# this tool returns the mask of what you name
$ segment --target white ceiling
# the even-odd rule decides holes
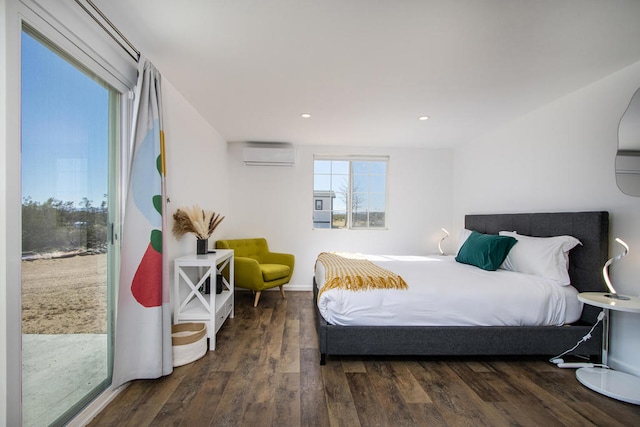
[[[640,60],[640,1],[598,0],[190,0],[94,0],[94,2],[227,141],[271,141],[320,145],[442,147],[461,145],[508,122]],[[301,119],[300,113],[312,113],[311,119]],[[431,116],[428,121],[418,121],[420,115]]]

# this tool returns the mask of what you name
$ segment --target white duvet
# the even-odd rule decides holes
[[[560,325],[575,322],[581,315],[582,305],[577,298],[578,291],[571,286],[560,286],[541,277],[499,269],[493,273],[470,265],[457,263],[453,256],[367,256],[370,261],[401,276],[409,286],[409,290],[381,290],[356,292],[338,289],[327,290],[321,294],[318,303],[319,311],[327,322],[336,325],[403,326],[525,326]],[[321,288],[324,282],[324,267],[318,261],[315,274],[317,286]]]

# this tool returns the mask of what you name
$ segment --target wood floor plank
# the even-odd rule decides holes
[[[269,402],[249,402],[240,425],[244,427],[271,426],[273,417],[273,405]],[[214,426],[218,426],[214,419]],[[238,425],[234,423],[228,425]]]
[[[366,369],[361,357],[357,357],[349,356],[342,356],[340,362],[345,373],[346,372],[353,372],[366,373]]]
[[[382,427],[390,425],[394,425],[387,419],[387,413],[379,403],[377,398],[377,394],[366,373],[350,373],[346,374],[347,379],[354,403],[361,425],[374,427],[377,426]]]
[[[88,426],[182,426],[307,426],[311,427],[388,425],[393,426],[631,426],[640,425],[640,406],[624,403],[596,393],[579,383],[573,370],[559,369],[543,358],[453,357],[332,356],[324,367],[320,365],[312,292],[288,292],[284,301],[278,292],[264,292],[256,309],[250,292],[237,291],[235,318],[227,320],[218,333],[216,350],[190,364],[175,369],[172,375],[155,380],[135,380],[90,422]]]
[[[531,362],[528,369],[523,369],[522,362],[514,362],[501,365],[503,371],[507,373],[512,381],[516,382],[521,390],[526,390],[529,398],[532,404],[534,403],[553,415],[558,420],[565,425],[576,425],[576,423],[582,423],[582,425],[590,425],[589,421],[580,414],[571,408],[561,397],[563,390],[547,389],[533,381],[529,377],[530,373],[535,371],[531,368],[535,365]]]
[[[451,365],[451,367],[458,377],[463,378],[466,385],[472,389],[479,398],[486,402],[500,402],[505,400],[501,393],[492,386],[492,381],[496,376],[495,371],[488,369],[475,370],[471,367],[477,367],[483,365],[479,363],[472,365],[466,361],[461,363],[456,363]]]
[[[595,426],[607,425],[609,427],[619,427],[637,425],[638,421],[631,411],[621,410],[611,414],[604,412],[599,408],[592,405],[591,403],[582,401],[568,404],[585,419],[586,419]],[[627,405],[628,409],[632,407],[631,405]]]
[[[539,407],[523,400],[520,402],[495,402],[491,403],[502,416],[505,420],[509,420],[509,425],[516,425],[526,427],[536,427],[543,426],[548,427],[561,426],[565,425],[551,413],[546,411],[541,411]]]
[[[278,375],[278,381],[274,397],[274,406],[273,426],[299,426],[301,423],[301,402],[300,379],[300,373],[283,373]]]
[[[327,408],[329,415],[330,424],[333,426],[361,426],[358,416],[353,400],[346,375],[343,370],[341,364],[337,363],[333,363],[323,366],[321,369],[326,399]]]
[[[175,390],[182,379],[179,372],[174,372],[173,374],[153,381],[149,381],[149,386],[153,382],[157,382],[161,385],[158,389],[154,391],[150,388],[148,393],[145,393],[146,398],[140,401],[134,411],[130,413],[130,416],[123,419],[120,425],[133,427],[143,425],[151,425],[156,416],[162,409],[171,395]]]
[[[491,366],[491,365],[483,361],[479,361],[469,360],[470,361],[465,361],[465,363],[468,367],[470,369],[474,372],[479,373],[486,373],[495,372],[495,371]]]
[[[259,368],[258,364],[263,348],[264,339],[260,336],[261,332],[259,326],[265,316],[270,316],[271,312],[267,309],[265,312],[257,313],[258,323],[248,320],[257,326],[253,331],[246,331],[246,340],[243,340],[243,351],[240,355],[240,360],[238,363],[241,368],[233,371],[221,396],[213,418],[217,425],[238,425],[243,418],[245,411],[249,404],[253,402],[250,398],[253,396],[255,379],[261,372]]]
[[[207,379],[208,363],[202,359],[191,364],[175,368],[175,371],[182,370],[186,370],[180,382],[161,408],[157,415],[154,419],[153,424],[173,425],[177,426],[181,423],[186,414],[187,408],[190,408],[194,399],[200,394],[203,384]]]
[[[444,362],[429,362],[421,364],[430,374],[433,384],[422,383],[422,387],[426,389],[436,407],[446,420],[452,420],[456,423],[475,425],[483,425],[492,426],[505,424],[498,411],[484,403],[466,383],[466,382],[455,374],[455,367],[463,362],[455,360]]]
[[[640,407],[636,405],[625,404],[613,399],[599,399],[598,406],[593,406],[586,412],[584,402],[588,402],[598,395],[578,382],[575,376],[575,371],[560,369],[554,366],[549,372],[546,368],[540,369],[540,362],[530,363],[533,368],[527,370],[523,375],[530,381],[541,387],[547,392],[552,393],[555,399],[559,400],[582,418],[590,421],[597,425],[601,425],[602,420],[609,420],[612,411],[616,412],[615,420],[625,425],[635,419],[640,412]],[[567,376],[571,377],[572,381],[566,382]]]
[[[300,342],[299,338],[300,334],[300,320],[287,318],[284,330],[284,335],[282,343],[282,349],[278,369],[280,373],[300,373]]]
[[[214,421],[214,416],[217,408],[221,401],[221,398],[231,376],[231,372],[221,372],[211,371],[206,377],[193,399],[185,405],[185,409],[180,426],[187,427],[201,425],[208,425]]]
[[[308,307],[307,304],[301,309],[300,324],[300,348],[307,348],[318,349],[318,342],[315,323],[315,313],[312,306]]]
[[[432,400],[409,370],[409,366],[415,363],[411,361],[396,361],[390,363],[392,378],[403,398],[406,403],[432,403]]]
[[[367,375],[375,391],[378,404],[385,413],[387,418],[391,425],[424,425],[425,419],[421,417],[414,418],[406,402],[400,389],[402,385],[397,383],[392,366],[391,362],[381,360],[367,363]]]
[[[325,393],[325,389],[321,371],[323,368],[319,363],[319,352],[315,349],[306,349],[302,348],[300,358],[301,364],[300,387],[301,413],[300,417],[301,421],[301,426],[309,426],[326,427],[330,425]]]
[[[145,399],[147,393],[153,393],[152,388],[148,385],[149,381],[142,380],[138,380],[132,382],[104,409],[89,423],[89,425],[112,426],[124,425],[124,420],[128,417],[130,413],[136,410],[142,400]]]
[[[271,301],[273,308],[270,317],[263,316],[261,323],[252,339],[260,344],[261,348],[258,352],[259,356],[256,361],[255,374],[251,376],[251,390],[248,399],[252,402],[267,402],[272,400],[276,384],[276,376],[278,369],[282,347],[283,337],[286,319],[286,299],[283,303]],[[261,307],[264,311],[269,301],[263,301],[265,307]]]
[[[442,426],[453,425],[453,423],[447,421],[438,410],[433,403],[413,403],[407,405],[411,416],[417,422],[409,424],[399,424],[397,425],[416,426]]]

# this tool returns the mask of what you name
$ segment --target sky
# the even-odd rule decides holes
[[[359,208],[370,211],[385,212],[386,196],[386,161],[360,161],[334,160],[314,160],[314,192],[324,192],[333,191],[336,195],[331,204],[323,209],[346,210],[346,195],[342,195],[349,189],[349,177],[352,173],[353,181],[353,192],[358,193],[357,198],[360,202]],[[352,169],[349,168],[352,162]]]
[[[108,190],[108,135],[109,91],[105,88],[27,33],[22,32],[22,196],[41,203],[50,198],[54,198],[63,202],[73,202],[77,208],[85,197],[91,201],[91,206],[100,206]]]

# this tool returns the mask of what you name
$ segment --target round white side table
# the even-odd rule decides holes
[[[605,368],[591,367],[593,368],[581,368],[576,371],[577,380],[587,387],[606,396],[630,403],[640,405],[640,378],[630,374]],[[607,364],[609,344],[609,310],[640,313],[640,297],[624,296],[628,299],[619,299],[611,297],[609,293],[595,292],[578,293],[578,298],[581,302],[604,309],[605,314],[603,323],[602,363]]]

